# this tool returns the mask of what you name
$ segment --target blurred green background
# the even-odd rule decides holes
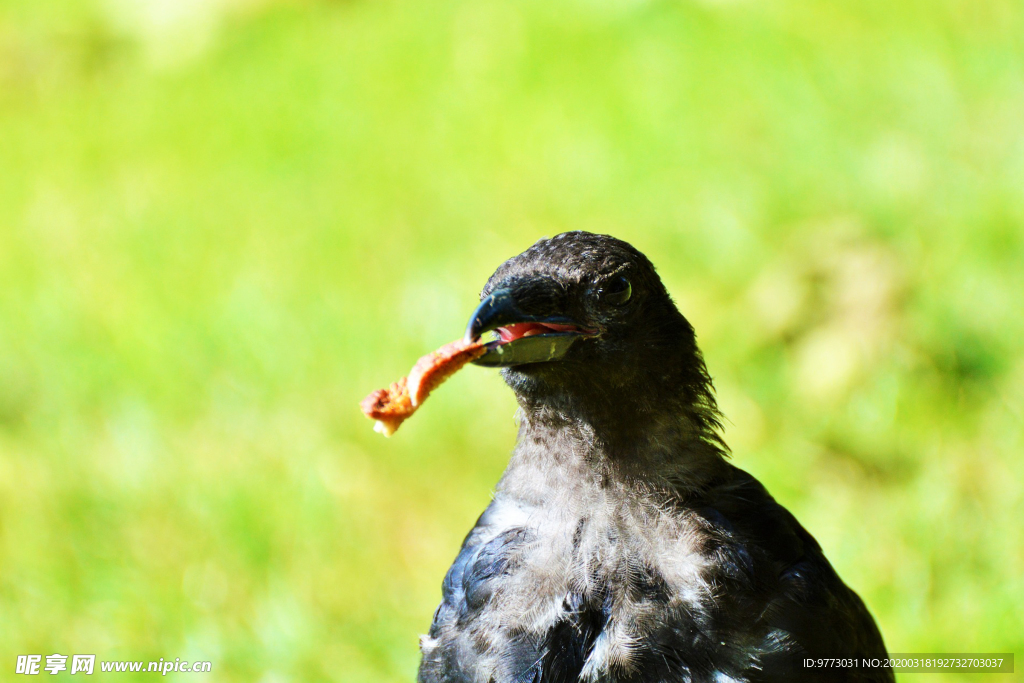
[[[756,474],[820,541],[842,576],[867,600],[893,652],[1024,652],[1024,343],[1024,9],[1016,0],[566,0],[276,2],[271,0],[0,0],[0,679],[12,676],[16,654],[95,653],[99,659],[211,659],[216,681],[411,681],[444,573],[505,465],[514,437],[513,398],[495,373],[473,367],[457,376],[391,441],[375,435],[356,407],[363,395],[405,373],[418,356],[460,335],[483,282],[500,262],[544,236],[575,228],[613,233],[648,253],[696,329],[718,389],[736,464]]]

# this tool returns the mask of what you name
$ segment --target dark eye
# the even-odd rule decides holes
[[[624,277],[618,277],[609,282],[601,289],[600,294],[602,302],[618,306],[627,303],[631,297],[632,290],[629,280]]]

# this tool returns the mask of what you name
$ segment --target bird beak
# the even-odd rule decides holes
[[[499,289],[494,291],[482,301],[473,314],[466,329],[465,340],[471,343],[488,331],[497,331],[499,338],[487,345],[487,352],[472,362],[484,366],[509,366],[558,360],[565,356],[570,347],[581,338],[596,335],[598,330],[586,328],[566,316],[535,316],[524,313],[518,306],[511,290]]]

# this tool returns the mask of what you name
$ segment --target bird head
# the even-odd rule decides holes
[[[469,341],[493,330],[497,337],[475,364],[499,367],[524,409],[552,409],[575,418],[612,425],[638,424],[637,418],[689,414],[713,431],[718,423],[710,381],[695,341],[693,328],[676,307],[649,260],[632,246],[611,236],[576,231],[541,240],[522,253],[503,263],[488,281],[465,333]]]

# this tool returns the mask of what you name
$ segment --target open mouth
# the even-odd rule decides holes
[[[581,339],[599,334],[599,330],[585,327],[568,317],[560,314],[544,315],[534,315],[523,312],[518,306],[510,289],[497,289],[483,299],[471,318],[464,338],[467,343],[476,341],[484,332],[494,331],[498,339],[486,344],[486,353],[472,361],[477,365],[506,367],[510,366],[545,362],[562,359],[574,343]]]
[[[582,327],[577,325],[533,322],[520,322],[496,328],[495,332],[499,338],[495,341],[499,344],[506,344],[520,339],[539,335],[558,334],[572,334],[591,335],[596,334],[597,330]]]
[[[510,290],[500,289],[491,293],[480,302],[473,314],[466,329],[465,342],[474,342],[485,332],[494,332],[498,338],[486,344],[487,352],[472,361],[478,366],[508,367],[561,359],[573,344],[579,340],[598,335],[601,331],[583,326],[564,315],[531,315],[520,310]]]
[[[488,366],[512,366],[547,362],[561,359],[577,340],[598,335],[598,330],[571,324],[531,322],[519,322],[504,325],[493,329],[498,338],[486,345],[487,353],[473,361],[474,364]]]

